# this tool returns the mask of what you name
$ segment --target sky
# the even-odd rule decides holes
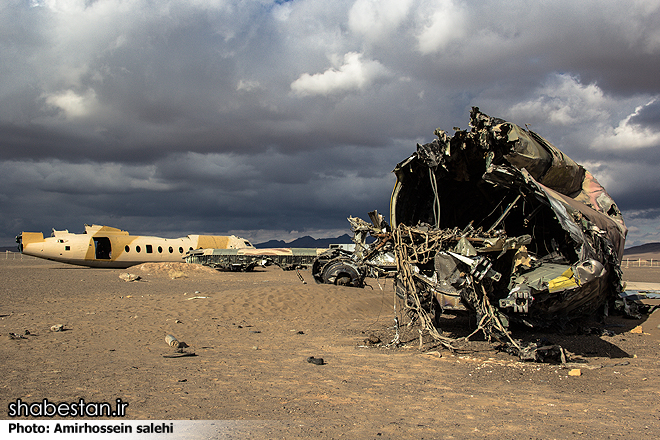
[[[415,151],[417,143],[432,142],[434,129],[468,128],[470,107],[536,131],[592,173],[620,206],[629,229],[627,247],[660,240],[660,3],[656,0],[603,1],[583,0],[470,0],[250,0],[5,0],[0,3],[0,246],[12,246],[21,230],[50,233],[52,229],[82,232],[86,223],[118,227],[134,234],[176,237],[191,234],[236,234],[257,243],[272,239],[292,240],[306,234],[320,239],[350,233],[347,216],[366,217],[372,209],[387,214],[396,164]]]

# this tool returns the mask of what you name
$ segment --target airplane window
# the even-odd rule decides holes
[[[69,251],[70,250],[70,246],[65,246],[65,251]]]
[[[152,245],[148,244],[147,246],[146,244],[146,251],[147,253],[151,253],[153,252],[152,249]]]
[[[191,247],[189,247],[189,251],[193,250],[193,248]]]
[[[173,253],[173,247],[170,246],[169,249],[169,253]]]
[[[127,244],[125,247],[125,252],[129,252],[130,250],[130,248]]]
[[[179,251],[182,255],[183,251],[183,248],[181,247],[179,247]]]
[[[136,246],[136,251],[138,254],[141,250],[140,246]]]
[[[162,253],[163,250],[161,246],[158,247],[158,252],[161,253]]]

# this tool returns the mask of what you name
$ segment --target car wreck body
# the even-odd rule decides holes
[[[469,311],[477,314],[477,327],[489,336],[509,338],[508,326],[513,322],[536,328],[566,325],[577,320],[607,313],[607,306],[615,301],[621,291],[621,262],[627,230],[617,205],[591,174],[539,135],[509,122],[485,115],[475,107],[471,111],[470,131],[458,130],[451,136],[441,130],[435,130],[437,140],[417,147],[417,151],[394,168],[397,181],[391,197],[389,225],[377,212],[370,213],[371,222],[349,217],[356,245],[355,253],[333,251],[321,256],[312,268],[317,282],[362,286],[366,275],[394,275],[397,293],[418,316],[425,327],[439,339],[438,319],[444,312]],[[370,235],[377,239],[368,245],[365,238]]]

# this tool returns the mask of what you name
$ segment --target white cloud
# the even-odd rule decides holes
[[[632,119],[639,114],[644,108],[652,104],[657,100],[653,99],[645,105],[637,107],[634,112],[619,122],[617,127],[609,129],[594,139],[591,147],[602,150],[627,150],[647,148],[660,146],[660,131],[634,123]]]
[[[89,89],[83,94],[79,94],[70,89],[59,93],[47,95],[44,96],[46,103],[57,108],[61,109],[64,113],[66,119],[80,118],[88,116],[94,112],[98,106],[95,90]]]
[[[251,80],[246,80],[240,79],[236,89],[238,91],[243,91],[250,92],[258,89],[261,88],[259,81]]]
[[[311,95],[328,95],[339,92],[364,89],[378,79],[388,75],[388,71],[380,62],[373,60],[362,60],[363,54],[354,52],[349,52],[344,57],[344,64],[336,68],[331,68],[322,73],[311,75],[307,73],[303,74],[291,84],[291,90],[295,93],[302,96]]]
[[[465,36],[465,27],[467,19],[465,10],[454,4],[452,0],[436,0],[427,5],[423,4],[418,11],[421,17],[420,22],[424,23],[421,32],[417,35],[418,43],[418,51],[425,55],[441,51],[451,43],[459,40]]]
[[[513,105],[509,112],[512,119],[522,120],[529,119],[543,119],[554,125],[569,125],[587,121],[602,120],[608,116],[608,109],[610,102],[605,96],[602,90],[594,83],[586,85],[582,84],[578,77],[567,74],[553,74],[545,84],[531,94],[537,98]]]
[[[348,25],[352,32],[363,36],[369,41],[376,41],[384,37],[397,31],[400,24],[408,15],[413,0],[357,0],[351,8],[349,12],[348,21]]]

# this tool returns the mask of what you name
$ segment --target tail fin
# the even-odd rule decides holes
[[[43,242],[44,240],[43,233],[39,232],[23,232],[15,238],[18,244],[18,248],[21,253],[25,245],[32,243]]]

